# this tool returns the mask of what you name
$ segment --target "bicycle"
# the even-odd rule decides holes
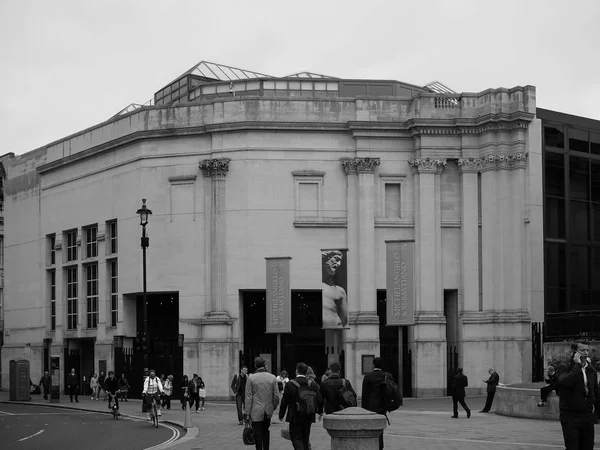
[[[150,396],[152,397],[150,413],[150,417],[152,422],[152,425],[156,428],[158,428],[159,424],[158,419],[158,410],[156,398],[157,396],[153,394]]]
[[[120,391],[116,391],[114,395],[109,392],[108,394],[109,398],[109,403],[113,401],[114,399],[114,403],[111,408],[111,412],[114,420],[118,420],[119,419],[121,415],[118,409],[117,402],[116,398]]]

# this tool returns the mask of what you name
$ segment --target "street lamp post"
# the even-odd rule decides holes
[[[140,216],[140,224],[142,228],[141,246],[143,251],[143,326],[143,338],[145,345],[143,345],[144,351],[144,365],[147,366],[148,362],[149,346],[150,344],[148,328],[147,299],[147,288],[146,265],[146,250],[149,245],[149,239],[146,235],[146,226],[148,222],[149,215],[151,215],[152,211],[146,207],[146,199],[142,199],[142,207],[135,212]]]

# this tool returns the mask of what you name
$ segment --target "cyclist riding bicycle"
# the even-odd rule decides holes
[[[160,401],[159,396],[164,392],[162,384],[159,378],[157,378],[154,370],[150,370],[149,375],[144,381],[143,393],[147,406],[148,415],[146,420],[151,421],[152,399],[155,398],[157,407],[157,412],[158,416],[161,416]]]
[[[118,399],[116,394],[119,389],[118,381],[115,377],[114,371],[109,371],[108,378],[106,378],[104,386],[105,392],[109,393],[108,409],[111,409],[112,400],[114,399],[117,410],[119,409]]]

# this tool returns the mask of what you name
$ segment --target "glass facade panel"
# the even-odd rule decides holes
[[[564,239],[566,236],[566,229],[565,225],[566,221],[565,206],[565,200],[560,198],[550,197],[546,197],[546,202],[544,206],[545,210],[545,224],[546,238]]]
[[[569,240],[574,241],[585,241],[589,240],[589,203],[580,201],[570,201],[569,224],[570,224],[569,233]]]
[[[570,166],[569,174],[570,180],[570,198],[580,200],[589,200],[589,159],[571,156],[569,160]]]
[[[569,286],[571,290],[576,289],[582,291],[590,289],[589,270],[589,256],[588,247],[584,246],[571,246],[569,252],[570,265],[569,274]],[[574,303],[573,298],[570,303]]]
[[[554,313],[559,312],[566,312],[567,310],[566,289],[562,288],[546,287],[545,292],[545,304],[546,312]]]
[[[276,84],[276,89],[281,90],[287,90],[287,82],[285,81],[277,81]]]
[[[590,150],[592,154],[600,155],[600,133],[596,133],[592,132],[590,134]]]
[[[589,135],[587,131],[569,128],[568,130],[569,142],[569,149],[575,151],[589,153]]]
[[[550,196],[565,197],[565,158],[564,154],[551,152],[546,152],[544,156],[545,162],[545,194]]]
[[[600,202],[600,161],[591,160],[591,200],[595,202]]]
[[[263,84],[263,89],[268,89],[270,90],[275,89],[275,82],[273,81],[264,81]]]
[[[561,243],[545,243],[545,273],[546,285],[548,286],[564,288],[566,287],[566,257],[565,244]]]
[[[564,148],[564,134],[562,126],[558,126],[546,124],[544,127],[544,145],[546,146],[558,148]]]

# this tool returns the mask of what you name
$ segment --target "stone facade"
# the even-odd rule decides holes
[[[535,88],[528,86],[449,96],[423,92],[411,98],[239,98],[223,97],[195,104],[144,107],[6,162],[6,328],[10,328],[2,351],[3,388],[8,388],[7,361],[16,357],[30,358],[33,379],[40,373],[44,339],[52,339],[51,353],[61,355],[65,339],[95,339],[95,363],[106,358],[110,370],[114,336],[135,337],[136,314],[128,295],[141,291],[138,209],[142,197],[153,211],[149,224],[148,292],[179,292],[179,332],[184,335],[184,374],[199,373],[210,386],[211,397],[228,398],[230,379],[237,370],[237,354],[243,344],[241,290],[265,289],[264,257],[279,255],[293,256],[291,289],[321,289],[319,248],[349,248],[348,279],[350,329],[341,334],[326,332],[327,345],[341,345],[346,351],[346,376],[356,387],[362,384],[361,356],[380,353],[376,290],[385,288],[385,240],[415,239],[415,325],[409,327],[408,344],[413,356],[413,396],[444,395],[446,386],[447,324],[443,292],[457,293],[456,339],[462,368],[475,380],[484,377],[488,367],[493,365],[506,383],[528,380],[531,375],[530,321],[543,316],[542,255],[541,166],[535,116]],[[86,328],[86,297],[80,282],[77,329],[67,330],[65,231],[75,229],[81,237],[89,224],[98,224],[98,256],[75,262],[81,276],[88,262],[99,263],[99,306],[98,329]],[[107,274],[109,261],[116,256],[119,262],[119,321],[111,327]],[[304,215],[294,179],[301,176],[314,178],[318,187],[316,214]],[[56,270],[56,331],[49,327],[48,270]],[[400,213],[387,214],[386,180],[400,185]],[[106,222],[117,219],[119,234],[118,253],[109,255]],[[56,265],[48,264],[48,236],[55,234]],[[472,392],[483,392],[485,387],[473,383]],[[86,240],[75,242],[81,256]]]

